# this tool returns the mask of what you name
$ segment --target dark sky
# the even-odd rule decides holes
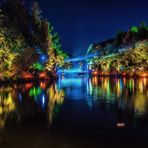
[[[42,15],[50,21],[54,27],[56,32],[60,33],[62,45],[64,50],[74,55],[77,55],[85,52],[85,51],[91,43],[98,42],[114,37],[119,30],[126,30],[133,25],[138,25],[143,19],[148,25],[148,0],[92,0],[37,0],[42,10]],[[33,0],[24,0],[28,3]]]

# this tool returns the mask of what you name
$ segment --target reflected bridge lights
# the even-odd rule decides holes
[[[45,94],[43,94],[42,97],[42,105],[43,109],[44,109],[46,102]]]

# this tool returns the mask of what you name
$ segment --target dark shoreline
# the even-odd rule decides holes
[[[58,76],[52,76],[54,75],[50,76],[46,78],[37,78],[27,79],[19,78],[15,80],[14,79],[10,79],[0,80],[0,86],[6,84],[19,83],[17,84],[21,83],[23,84],[24,83],[33,82],[31,83],[36,83],[42,81],[49,81],[47,82],[51,83],[55,82],[58,78]],[[94,74],[90,74],[88,75],[92,77],[94,76],[100,78],[115,78],[119,79],[124,78],[128,79],[131,78],[135,79],[144,78],[148,78],[148,76],[142,77],[144,76],[135,76],[137,75],[133,76],[128,75],[124,76],[120,75],[121,74],[115,75],[106,75]],[[78,75],[80,76],[84,76],[84,74],[82,75]]]
[[[42,81],[46,81],[51,84],[55,82],[57,79],[58,78],[53,76],[51,77],[43,79],[45,78],[40,79],[42,78],[38,79],[40,78],[27,79],[23,79],[19,78],[15,80],[14,79],[10,79],[0,80],[0,86],[7,84],[13,84],[14,83],[18,84],[31,83],[29,82],[33,83],[37,83]]]
[[[135,79],[140,78],[148,78],[148,75],[144,76],[136,75],[124,75],[124,76],[121,74],[112,74],[108,75],[96,74],[90,74],[91,76],[102,77],[116,78],[135,78],[133,79],[137,78]]]

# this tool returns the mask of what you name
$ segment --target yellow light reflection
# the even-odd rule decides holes
[[[1,91],[0,96],[0,128],[2,128],[5,124],[5,122],[9,113],[15,110],[16,106],[15,108],[15,103],[12,96],[13,95],[13,91],[11,90],[12,91],[7,91],[10,89],[4,89],[6,90],[2,93]]]
[[[139,93],[139,94],[136,95],[134,100],[134,104],[135,110],[136,115],[143,115],[146,111],[146,105],[147,101],[148,101],[144,95]]]
[[[147,78],[143,78],[143,84],[146,89],[147,82]]]
[[[122,92],[120,85],[120,79],[118,79],[117,82],[117,97],[120,97]]]
[[[141,81],[139,81],[139,87],[140,93],[143,93],[143,88],[144,90],[143,86],[143,82]]]
[[[56,105],[62,105],[64,101],[64,98],[65,94],[63,90],[58,90],[55,84],[51,85],[47,90],[47,93],[49,97],[48,106],[49,121],[50,122],[52,122],[52,120],[54,113],[54,109]]]

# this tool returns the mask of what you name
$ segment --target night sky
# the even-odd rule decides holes
[[[37,0],[42,10],[42,15],[50,21],[54,27],[55,31],[59,33],[61,37],[62,46],[65,51],[75,56],[79,54],[83,54],[91,43],[100,42],[106,40],[115,36],[119,30],[125,30],[134,25],[138,25],[143,19],[148,25],[148,0],[92,0]],[[28,5],[33,0],[26,0]]]

